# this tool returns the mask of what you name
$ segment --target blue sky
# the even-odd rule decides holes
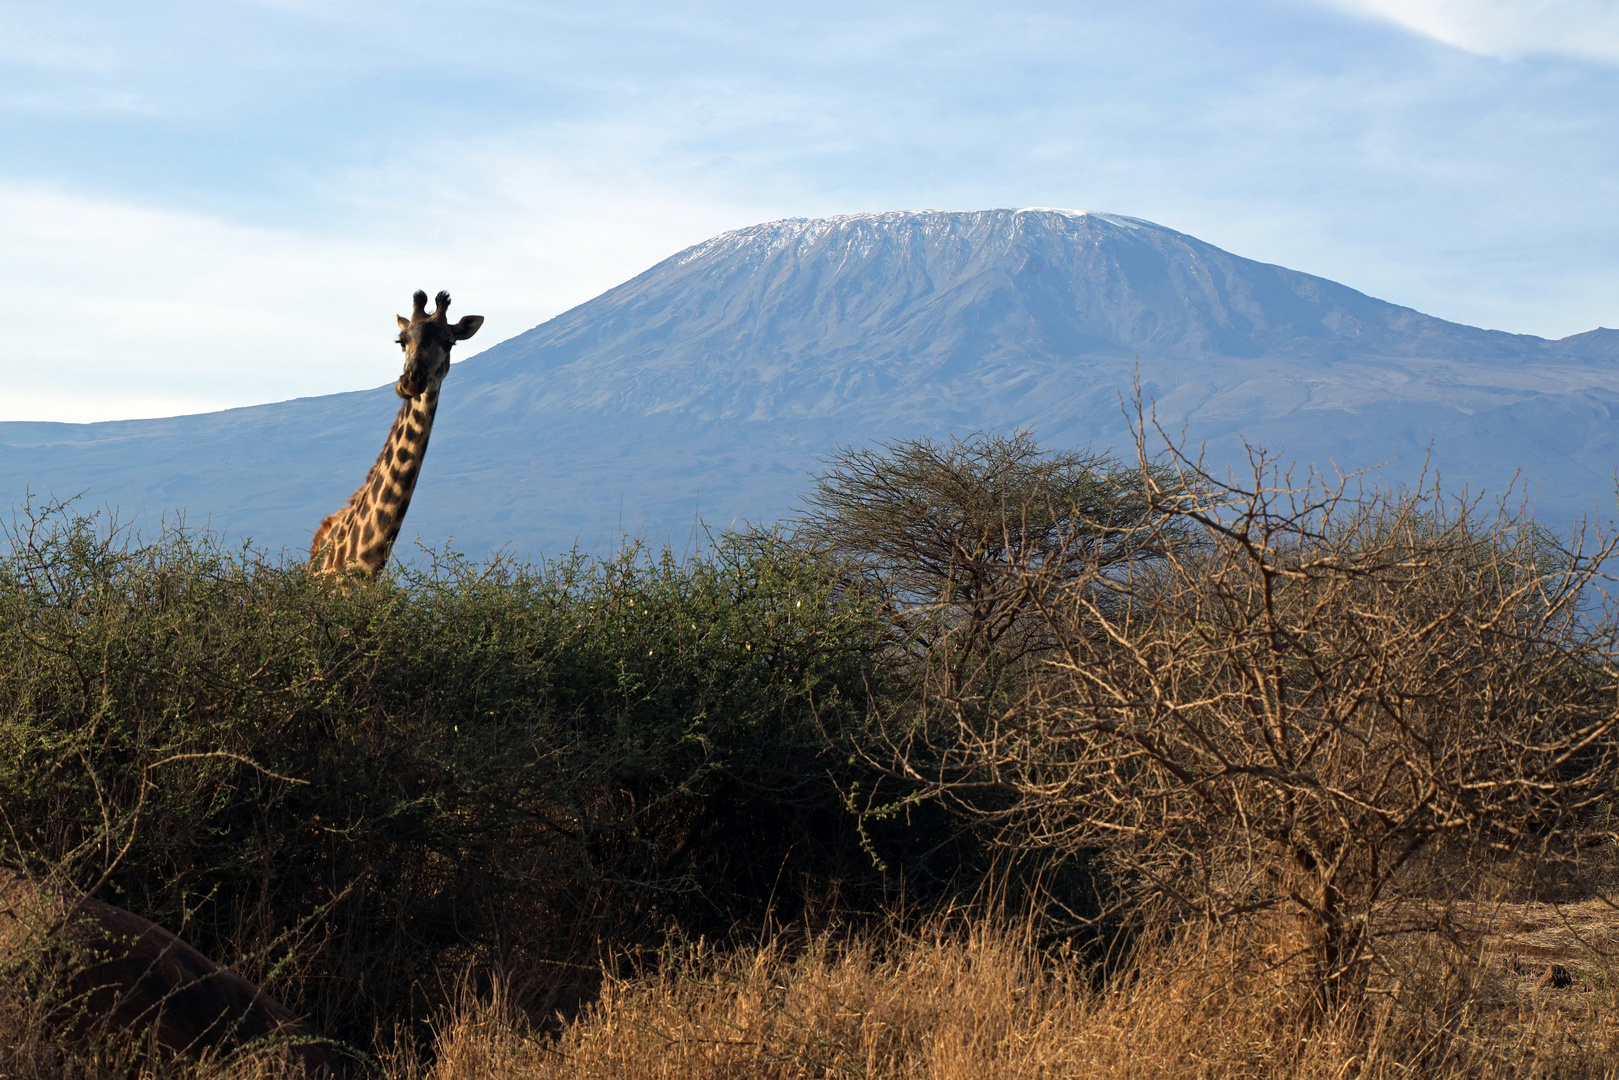
[[[0,419],[87,420],[174,414],[380,385],[398,373],[391,318],[416,287],[455,292],[458,312],[489,316],[475,347],[494,345],[717,232],[773,218],[894,209],[1058,206],[1143,216],[1245,255],[1328,277],[1455,321],[1553,337],[1619,323],[1619,4],[1611,0],[1164,0],[967,3],[392,3],[298,0],[117,3],[4,0],[0,51],[0,287],[28,330],[13,337]]]

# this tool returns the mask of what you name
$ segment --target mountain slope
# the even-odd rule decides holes
[[[619,530],[687,543],[698,515],[717,526],[787,512],[817,461],[838,444],[1026,425],[1052,444],[1128,445],[1122,402],[1137,373],[1162,422],[1222,460],[1237,460],[1243,437],[1305,462],[1355,468],[1391,461],[1384,478],[1412,478],[1429,452],[1449,484],[1499,491],[1521,469],[1542,514],[1558,522],[1613,507],[1614,411],[1619,401],[1619,332],[1604,329],[1555,341],[1452,324],[1309,275],[1241,258],[1170,229],[1132,218],[1051,210],[912,212],[774,222],[725,234],[675,255],[628,282],[453,369],[407,530],[478,553],[506,544],[525,554],[614,543]],[[294,549],[363,477],[396,407],[389,386],[375,390],[166,420],[89,425],[0,424],[0,493],[79,491],[140,517],[183,506],[189,518]]]

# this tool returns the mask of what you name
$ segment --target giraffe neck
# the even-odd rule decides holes
[[[436,413],[440,387],[435,381],[421,393],[403,402],[382,451],[363,483],[342,510],[326,519],[316,534],[312,550],[324,571],[356,570],[373,574],[380,572],[386,564],[412,498]]]

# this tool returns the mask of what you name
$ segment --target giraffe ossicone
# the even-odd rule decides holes
[[[447,319],[450,295],[442,291],[435,297],[435,311],[427,313],[427,294],[419,289],[414,295],[411,317],[398,316],[399,343],[405,355],[404,368],[394,388],[403,402],[378,459],[346,505],[320,522],[311,545],[311,567],[318,573],[355,572],[375,576],[385,567],[414,491],[436,413],[441,384],[450,367],[450,351],[455,343],[474,336],[485,320],[482,316],[467,316],[452,324]]]

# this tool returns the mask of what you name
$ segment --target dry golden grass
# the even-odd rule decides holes
[[[200,1060],[177,1059],[136,1039],[111,1039],[94,1044],[62,1042],[55,1038],[36,1010],[15,1007],[13,1000],[0,1003],[0,1080],[156,1080],[161,1077],[176,1080],[292,1080],[305,1076],[300,1066],[290,1063],[284,1049],[277,1047],[243,1051],[227,1058],[208,1056]]]
[[[722,950],[700,944],[659,956],[640,977],[607,977],[599,1000],[553,1031],[538,1032],[500,994],[465,994],[437,1023],[431,1052],[421,1055],[404,1039],[383,1055],[376,1072],[403,1080],[723,1080],[1068,1078],[1285,1078],[1289,1080],[1619,1077],[1619,1004],[1610,970],[1587,957],[1570,989],[1526,988],[1504,975],[1487,950],[1481,963],[1434,937],[1411,943],[1398,972],[1365,1004],[1302,1023],[1272,971],[1207,934],[1142,949],[1134,974],[1100,988],[1079,964],[1033,947],[1026,933],[981,925],[894,940],[818,938],[805,943]],[[0,1077],[100,1080],[117,1076],[174,1076],[194,1080],[261,1080],[286,1073],[275,1055],[181,1065],[119,1053],[65,1053],[45,1040],[23,1011],[0,1015]]]
[[[466,1080],[471,1078],[661,1080],[859,1078],[962,1080],[1077,1077],[1425,1078],[1619,1077],[1619,1032],[1611,981],[1522,995],[1478,965],[1429,942],[1413,946],[1405,970],[1368,1003],[1300,1028],[1268,974],[1208,938],[1145,950],[1138,975],[1102,990],[1061,958],[1043,958],[1021,936],[980,928],[958,938],[942,934],[908,940],[887,949],[818,940],[791,957],[780,946],[725,952],[699,947],[665,958],[657,974],[606,981],[601,999],[555,1035],[533,1033],[496,997],[467,998],[437,1026],[436,1059],[430,1064],[399,1054],[388,1071],[417,1080]]]

